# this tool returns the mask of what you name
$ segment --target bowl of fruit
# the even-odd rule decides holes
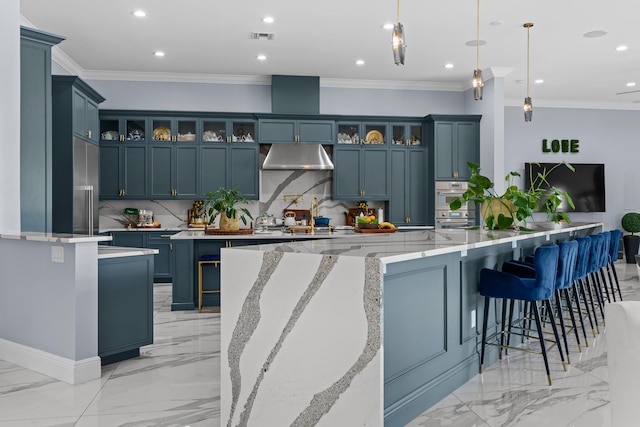
[[[375,215],[371,215],[365,216],[364,215],[356,217],[356,226],[361,229],[375,229],[379,228],[379,222]]]

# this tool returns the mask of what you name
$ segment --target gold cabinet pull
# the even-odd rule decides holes
[[[124,136],[122,133],[119,137],[119,140],[122,142],[124,142],[125,138],[124,140]]]
[[[170,251],[173,251],[173,245],[171,242],[169,247],[170,249]]]
[[[92,133],[90,129],[88,132],[87,130],[87,137],[90,138],[92,137]]]
[[[178,136],[174,135],[171,137],[173,142],[176,142],[177,141],[177,137]]]
[[[453,173],[453,177],[455,178],[458,178],[458,172],[457,171]]]

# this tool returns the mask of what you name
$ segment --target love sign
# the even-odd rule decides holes
[[[579,140],[575,139],[570,140],[566,139],[559,140],[555,139],[550,142],[546,139],[542,139],[542,153],[551,153],[549,152],[557,153],[561,152],[564,153],[579,153]]]

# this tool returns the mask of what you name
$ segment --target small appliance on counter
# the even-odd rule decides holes
[[[138,212],[138,221],[137,228],[159,228],[160,224],[154,221],[154,215],[152,210],[146,209],[140,209]]]

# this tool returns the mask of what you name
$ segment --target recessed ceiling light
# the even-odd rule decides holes
[[[145,17],[147,13],[141,10],[137,10],[131,13],[137,17]]]
[[[257,59],[261,61],[265,61],[267,59],[266,55],[262,54],[260,54],[256,56]]]
[[[583,33],[583,37],[590,38],[595,38],[602,37],[606,35],[607,35],[607,31],[601,30],[594,30],[596,31],[591,31],[584,34]]]
[[[394,28],[394,24],[390,23],[387,23],[383,25],[383,29],[388,30],[392,30]]]
[[[539,84],[545,83],[544,82],[544,80],[542,79],[536,79],[534,82],[534,83]]]
[[[634,82],[630,82],[625,85],[628,87],[632,87],[636,86],[636,83]]]
[[[616,47],[616,51],[624,51],[628,50],[628,46],[624,45],[621,45]]]
[[[361,59],[359,59],[355,61],[356,65],[361,66],[365,64],[365,61]]]
[[[472,47],[476,47],[479,43],[480,46],[486,45],[487,42],[484,40],[479,40],[479,42],[476,40],[470,40],[465,43],[465,45]]]
[[[450,69],[454,68],[454,64],[450,63],[446,63],[444,66],[444,68],[449,69]]]
[[[162,57],[166,55],[165,54],[163,51],[155,51],[153,54],[158,57]]]
[[[261,20],[265,23],[272,23],[276,20],[272,17],[270,16],[266,16]]]

